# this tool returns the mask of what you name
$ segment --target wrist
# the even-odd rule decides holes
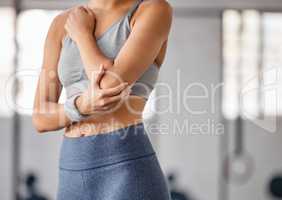
[[[76,102],[79,97],[79,95],[76,95],[69,98],[67,98],[66,102],[64,104],[64,111],[66,115],[70,120],[72,122],[78,122],[85,119],[89,117],[88,115],[82,115],[78,109],[78,104],[77,106]]]
[[[75,100],[74,103],[74,104],[78,111],[81,115],[85,115],[85,116],[89,114],[88,111],[87,107],[88,107],[83,95],[78,96]]]
[[[92,34],[90,33],[86,33],[84,34],[80,37],[76,40],[78,41],[76,41],[79,48],[86,45],[90,44],[95,41],[96,41],[95,38],[96,37]]]

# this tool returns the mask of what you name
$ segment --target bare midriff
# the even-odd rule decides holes
[[[135,96],[130,96],[127,100],[119,105],[112,111],[111,111],[90,117],[83,121],[78,123],[74,123],[65,129],[65,137],[82,137],[100,134],[104,134],[123,128],[127,127],[131,125],[137,124],[142,122],[142,114],[145,105],[147,101],[143,98]]]

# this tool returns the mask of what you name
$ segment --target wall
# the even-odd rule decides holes
[[[256,8],[260,9],[265,8],[272,10],[282,9],[282,2],[279,0],[267,0],[269,1],[261,0],[239,0],[235,1],[229,0],[177,0],[168,0],[170,3],[177,7],[182,7],[184,6],[190,9],[197,9],[202,8],[204,9],[209,8],[214,9],[237,8]],[[78,1],[72,0],[58,1],[54,0],[43,1],[37,0],[23,0],[22,2],[22,6],[24,9],[33,8],[43,8],[58,9],[62,9],[71,6],[75,5],[79,2]],[[1,0],[0,5],[9,6],[13,4],[13,0]],[[85,2],[88,0],[80,0],[80,2]]]
[[[282,8],[282,2],[279,0],[267,0],[269,1],[261,0],[239,0],[235,1],[231,0],[211,0],[213,1],[207,0],[185,0],[187,1],[179,0],[168,0],[176,7],[185,7],[192,10],[195,9],[215,9],[215,10],[231,8],[238,8],[236,9],[244,8],[262,9],[273,10],[281,10]]]
[[[12,124],[10,119],[5,118],[0,118],[1,135],[0,144],[0,195],[0,199],[6,200],[11,199],[11,150],[12,152],[11,143],[12,145],[11,128]]]
[[[229,183],[229,192],[228,196],[230,200],[241,199],[275,200],[271,196],[268,189],[271,178],[276,175],[282,175],[282,161],[281,156],[282,148],[281,144],[282,138],[282,118],[280,117],[276,119],[276,123],[277,127],[275,132],[271,132],[262,128],[256,124],[249,120],[244,120],[244,132],[245,130],[244,139],[245,147],[244,152],[247,152],[250,156],[253,162],[253,166],[252,171],[250,178],[243,183],[239,184],[235,182]],[[235,133],[231,131],[229,134],[229,141],[234,139]],[[234,147],[234,143],[230,143],[229,147],[230,152]],[[230,125],[234,124],[231,120]]]
[[[169,84],[171,91],[162,86],[158,86],[158,95],[165,96],[170,91],[172,99],[162,98],[157,104],[160,112],[172,105],[171,111],[159,114],[160,123],[163,128],[158,142],[160,159],[165,171],[176,171],[179,178],[179,186],[186,191],[192,191],[192,195],[201,200],[213,200],[217,199],[219,175],[219,150],[218,148],[220,136],[216,135],[215,130],[206,131],[192,130],[194,126],[205,126],[211,129],[213,125],[216,126],[220,124],[220,113],[219,109],[220,101],[220,89],[213,91],[213,86],[214,88],[220,83],[221,77],[221,24],[220,13],[212,12],[204,16],[194,16],[189,14],[185,17],[176,15],[170,39],[167,57],[165,64],[161,70],[161,78],[159,82]],[[202,114],[194,114],[185,107],[185,103],[194,110],[200,110],[205,112]],[[183,99],[190,95],[201,96],[195,99]],[[181,131],[176,128],[177,124],[181,127],[187,125],[188,122],[188,126]],[[205,88],[199,87],[192,87],[193,84],[200,84]],[[192,89],[188,89],[190,85]]]
[[[55,199],[56,190],[57,184],[58,164],[59,148],[61,141],[62,132],[50,133],[45,135],[41,135],[37,134],[32,125],[31,118],[28,116],[22,116],[21,119],[22,126],[21,133],[21,146],[20,150],[21,166],[21,185],[23,186],[24,178],[28,172],[33,172],[39,175],[39,190],[48,197],[52,197],[52,199]],[[11,120],[7,119],[0,119],[0,125],[2,134],[1,136],[0,145],[1,149],[0,154],[1,163],[0,168],[0,200],[9,200],[12,198],[11,191],[11,179],[12,171],[11,167],[12,145],[12,127]],[[25,187],[21,187],[21,191],[24,192],[24,188]]]
[[[57,191],[58,175],[58,163],[60,146],[63,133],[63,131],[59,131],[52,133],[45,134],[39,135],[34,129],[32,125],[31,118],[27,116],[22,118],[22,124],[25,124],[22,128],[22,149],[21,153],[22,159],[22,174],[25,175],[30,171],[36,173],[39,177],[39,181],[40,191],[45,194],[52,199],[55,199],[56,189]]]

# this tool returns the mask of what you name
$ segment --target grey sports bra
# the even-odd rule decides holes
[[[61,84],[65,87],[67,99],[81,93],[87,89],[89,81],[86,75],[80,55],[79,51],[74,41],[72,41],[70,37],[66,36],[64,40],[58,65],[58,74]],[[117,55],[129,36],[131,29],[130,24],[130,20],[133,14],[136,10],[142,1],[143,0],[137,0],[134,6],[129,10],[127,14],[109,28],[102,36],[97,39],[97,44],[102,52],[109,58],[114,59]],[[133,84],[132,89],[131,95],[135,95],[148,99],[149,96],[154,87],[158,77],[159,70],[158,66],[154,63],[152,63],[141,77]]]

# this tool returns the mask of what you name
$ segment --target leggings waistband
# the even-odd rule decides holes
[[[148,137],[145,130],[143,122],[136,125],[132,125],[128,127],[119,129],[108,133],[103,133],[103,134],[77,138],[72,138],[64,137],[61,149],[60,158],[60,168],[65,169],[74,170],[78,170],[89,169],[109,165],[123,161],[137,158],[141,157],[155,153]]]

